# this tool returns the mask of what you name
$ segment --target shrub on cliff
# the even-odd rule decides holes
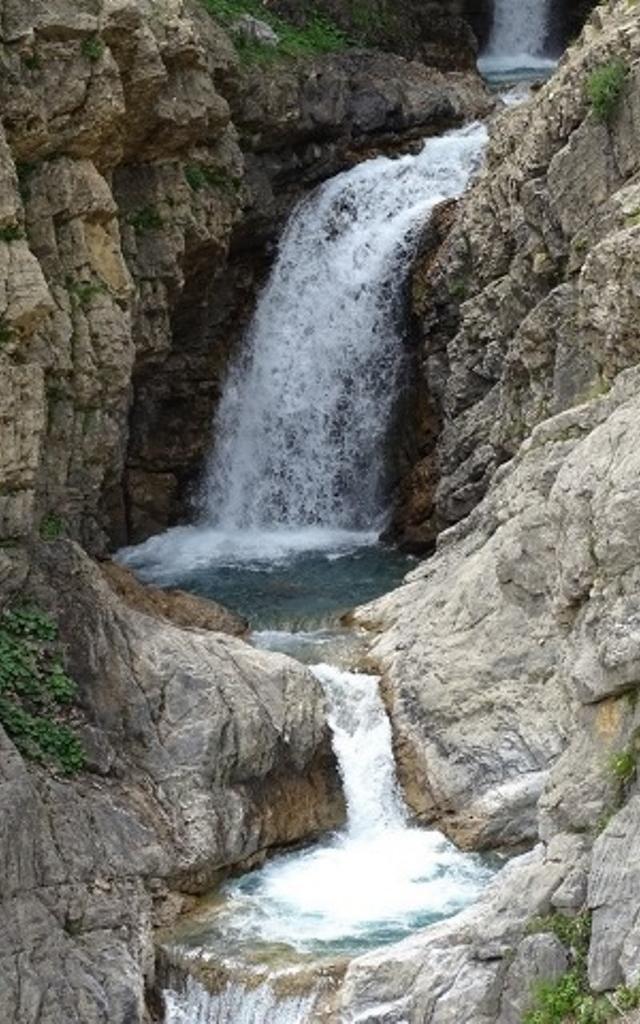
[[[338,52],[345,49],[349,44],[346,34],[326,16],[316,11],[303,25],[296,25],[264,7],[260,0],[203,0],[204,5],[211,14],[233,33],[233,25],[244,15],[249,15],[269,25],[278,37],[276,46],[262,44],[257,40],[250,40],[238,34],[234,40],[237,49],[243,59],[250,62],[283,58],[292,58],[320,53]]]
[[[64,671],[57,643],[57,626],[47,615],[31,605],[5,610],[0,616],[0,723],[17,747],[25,757],[55,766],[65,774],[72,774],[84,765],[84,754],[81,744],[66,719],[76,691],[75,684]]]
[[[587,94],[596,118],[602,122],[608,122],[616,111],[622,92],[628,69],[623,60],[615,59],[592,72],[587,81]]]

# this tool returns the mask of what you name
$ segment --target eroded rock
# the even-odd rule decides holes
[[[145,985],[152,984],[154,967],[152,928],[167,923],[233,865],[260,859],[269,847],[294,841],[340,823],[344,810],[328,735],[321,688],[313,676],[288,658],[257,652],[238,639],[193,628],[186,630],[125,606],[96,566],[71,543],[45,544],[29,578],[28,593],[57,614],[70,671],[78,683],[90,768],[71,782],[26,765],[0,728],[0,842],[2,921],[0,932],[0,1018],[17,1024],[74,1019],[81,1013],[83,1024],[112,1024],[145,1020]]]

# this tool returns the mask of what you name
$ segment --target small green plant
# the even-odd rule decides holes
[[[39,58],[36,54],[32,54],[27,56],[23,57],[23,63],[25,67],[29,70],[38,70],[41,66]]]
[[[522,1024],[555,1024],[574,1019],[586,995],[582,975],[576,968],[565,974],[555,982],[547,982],[539,984],[535,989],[536,1008],[525,1014]]]
[[[584,912],[576,916],[570,917],[557,913],[532,919],[529,924],[528,930],[529,934],[550,933],[554,935],[579,958],[585,958],[588,951],[591,934],[591,916],[589,912]]]
[[[83,767],[86,758],[81,743],[65,720],[76,692],[75,684],[64,671],[57,643],[57,627],[50,617],[34,606],[26,605],[4,610],[0,616],[0,723],[25,757],[56,767],[66,774],[72,774]]]
[[[50,542],[59,538],[64,533],[64,520],[55,513],[51,513],[44,517],[40,524],[39,534],[42,540]]]
[[[66,283],[67,289],[73,301],[79,305],[84,309],[88,308],[95,297],[105,291],[105,285],[101,282],[76,280],[67,276]]]
[[[11,326],[9,325],[4,317],[0,316],[0,347],[11,341],[14,336],[14,332]]]
[[[627,65],[621,60],[615,59],[592,72],[587,81],[587,95],[596,118],[601,122],[606,123],[610,121],[618,107],[628,70]]]
[[[465,300],[467,292],[467,282],[461,278],[456,278],[449,286],[449,293],[452,298],[459,302],[463,302]]]
[[[613,993],[612,1000],[617,1007],[623,1011],[640,1008],[640,986],[631,987],[623,986]]]
[[[104,53],[105,45],[98,35],[93,35],[82,40],[81,51],[83,55],[92,62],[98,61]]]
[[[185,177],[191,189],[195,191],[208,187],[216,188],[231,193],[237,192],[240,186],[240,181],[223,170],[218,168],[213,168],[197,163],[192,163],[185,166]]]
[[[143,234],[151,231],[158,230],[163,226],[162,218],[159,212],[153,206],[146,206],[129,216],[128,221],[137,234]]]
[[[637,752],[631,747],[621,751],[617,752],[611,755],[608,763],[609,771],[613,778],[622,786],[626,786],[635,778],[637,769]]]
[[[18,224],[11,224],[0,229],[0,241],[7,243],[22,239],[24,236],[22,229]]]
[[[607,1024],[611,1021],[619,1020],[625,1010],[640,1007],[640,988],[620,988],[604,995],[596,995],[589,989],[587,959],[591,935],[591,916],[587,911],[573,918],[558,914],[535,918],[530,924],[529,933],[553,933],[568,950],[571,962],[569,970],[555,981],[539,983],[534,989],[534,1007],[523,1016],[523,1024]]]

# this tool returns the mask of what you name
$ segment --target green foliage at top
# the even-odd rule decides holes
[[[4,611],[0,616],[0,723],[24,756],[59,769],[65,774],[72,774],[83,767],[85,758],[81,743],[65,720],[76,693],[75,685],[64,670],[57,644],[57,627],[51,618],[35,607],[26,605]]]
[[[339,52],[350,46],[346,34],[336,25],[320,13],[311,16],[305,26],[299,28],[265,8],[259,0],[201,0],[208,11],[228,29],[241,15],[248,14],[268,24],[279,36],[278,46],[270,46],[238,36],[233,40],[242,60],[249,63],[273,61],[284,57],[295,58],[321,53]]]
[[[523,1024],[605,1024],[622,1018],[625,1010],[640,1007],[640,988],[623,987],[604,995],[594,995],[590,990],[588,980],[587,961],[591,932],[591,915],[587,912],[572,918],[557,914],[535,919],[528,930],[534,933],[552,933],[567,947],[571,960],[570,969],[555,981],[539,983],[534,989],[535,1007],[523,1016]]]
[[[615,59],[592,72],[587,81],[587,94],[596,118],[600,121],[606,123],[610,121],[618,107],[628,70],[627,66],[621,59]]]

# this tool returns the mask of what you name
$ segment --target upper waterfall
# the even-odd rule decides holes
[[[427,142],[420,153],[397,159],[379,158],[364,163],[326,183],[298,207],[286,228],[272,276],[260,299],[241,357],[231,369],[215,424],[215,446],[208,469],[204,499],[206,522],[225,531],[318,526],[336,529],[367,529],[378,526],[385,508],[384,447],[403,363],[400,329],[402,285],[406,278],[408,251],[427,212],[439,202],[462,192],[482,148],[486,129],[473,126]]]
[[[533,69],[553,66],[555,62],[545,55],[549,30],[550,0],[494,0],[493,11],[493,26],[488,46],[479,63],[480,69],[488,73],[496,73],[518,69]]]

